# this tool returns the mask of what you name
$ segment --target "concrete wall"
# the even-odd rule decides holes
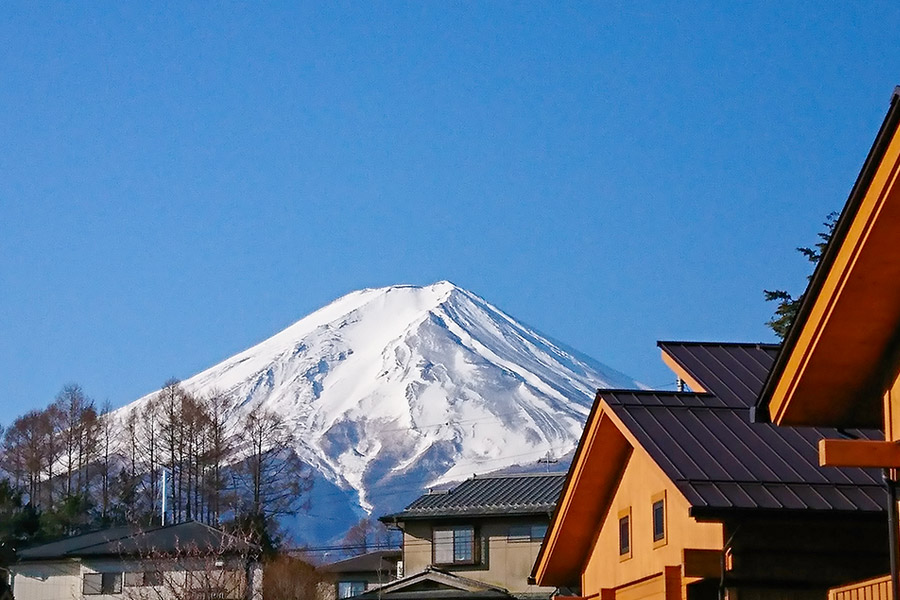
[[[72,600],[81,597],[81,566],[79,562],[58,561],[42,563],[17,565],[11,567],[13,589],[16,600]]]
[[[527,580],[540,547],[540,541],[508,541],[510,526],[535,524],[549,524],[549,518],[537,516],[525,518],[504,518],[455,521],[454,525],[473,525],[477,528],[476,541],[481,547],[481,562],[476,565],[437,565],[440,569],[489,584],[502,587],[512,592],[550,592],[553,588],[528,585]],[[404,576],[409,576],[425,570],[432,562],[432,529],[435,522],[406,522],[404,529],[403,550]]]

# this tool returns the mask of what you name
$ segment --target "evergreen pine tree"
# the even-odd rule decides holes
[[[796,317],[803,295],[795,297],[785,290],[764,290],[765,301],[777,301],[776,308],[773,317],[766,323],[774,332],[779,339],[784,339]],[[838,216],[838,212],[832,212],[827,215],[823,225],[825,229],[818,233],[819,241],[812,247],[799,247],[795,249],[805,256],[807,260],[815,265],[820,261],[834,230]],[[812,274],[806,278],[811,281]]]

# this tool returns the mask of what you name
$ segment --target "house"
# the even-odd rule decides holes
[[[402,555],[400,550],[377,550],[322,566],[319,570],[331,576],[334,580],[332,597],[341,599],[357,596],[369,589],[378,588],[399,578],[398,567]]]
[[[750,423],[748,414],[779,349],[774,345],[660,342],[663,359],[691,391],[599,390],[574,458],[557,508],[532,573],[538,585],[578,588],[584,598],[728,599],[825,599],[829,588],[880,573],[887,567],[884,496],[879,472],[860,468],[824,470],[818,469],[816,444],[836,430],[788,429]],[[874,440],[878,431],[856,431],[855,435]]]
[[[888,586],[881,580],[853,587],[860,597],[879,599],[900,596],[898,582],[897,470],[900,461],[900,383],[900,184],[896,181],[900,167],[900,87],[892,96],[890,107],[799,306],[798,312],[766,381],[754,411],[755,420],[785,426],[838,427],[838,432],[820,443],[819,458],[825,472],[845,464],[883,469],[894,559]],[[857,440],[840,432],[851,427],[882,428],[883,434],[878,441]],[[854,590],[834,590],[834,598],[847,597]]]
[[[65,600],[94,598],[103,599],[153,599],[242,600],[261,597],[261,570],[258,560],[258,548],[244,540],[197,522],[187,522],[144,530],[134,527],[117,527],[83,534],[32,547],[19,552],[16,563],[9,568],[15,600]]]
[[[447,491],[430,492],[417,499],[404,510],[381,518],[387,525],[399,528],[403,534],[402,557],[404,577],[361,597],[398,598],[432,597],[451,598],[548,598],[554,588],[536,586],[528,581],[530,570],[544,536],[565,477],[561,472],[540,474],[489,475],[474,477]]]

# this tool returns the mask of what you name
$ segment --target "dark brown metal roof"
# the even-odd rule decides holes
[[[773,345],[660,342],[659,346],[682,365],[709,393],[600,390],[598,394],[691,503],[693,512],[741,509],[772,509],[882,512],[885,498],[879,471],[874,469],[819,467],[817,446],[820,439],[844,437],[837,430],[824,428],[785,428],[749,422],[749,408],[753,405],[777,350]],[[883,439],[882,432],[853,430],[852,434],[867,439]]]
[[[736,407],[753,405],[779,350],[779,346],[775,344],[678,342],[672,341],[661,341],[656,344],[687,371],[724,405]]]
[[[386,516],[382,520],[403,520],[458,516],[548,514],[553,510],[561,492],[565,477],[564,473],[526,474],[476,476],[445,492],[429,493],[421,496],[400,513]]]

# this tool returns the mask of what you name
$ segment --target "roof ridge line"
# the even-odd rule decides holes
[[[490,473],[481,475],[475,474],[470,478],[460,483],[457,487],[463,483],[475,480],[484,479],[516,478],[542,477],[555,476],[566,476],[568,472],[542,472],[544,473],[535,472],[533,473],[525,473],[503,474]]]
[[[710,392],[686,391],[651,389],[621,388],[598,388],[597,394],[612,393],[616,394],[623,393],[627,393],[636,395],[643,394],[660,394],[674,396],[699,396],[703,397],[714,396],[716,395]]]
[[[769,342],[726,342],[678,340],[657,340],[657,346],[667,344],[689,346],[710,346],[751,347],[755,347],[778,348],[782,344]]]

